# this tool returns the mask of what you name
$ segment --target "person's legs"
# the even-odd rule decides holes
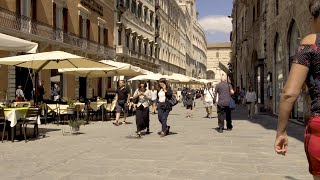
[[[223,109],[223,107],[218,105],[217,108],[218,118],[218,122],[219,132],[222,133],[223,131],[224,125],[225,113]]]
[[[161,127],[163,127],[163,119],[164,113],[164,109],[160,108],[158,108],[158,119],[161,124]]]
[[[209,118],[212,118],[212,110],[213,112],[212,108],[213,110],[213,105],[209,104],[211,105],[209,108]]]
[[[254,113],[255,109],[255,105],[256,104],[252,103],[250,105],[250,117],[252,120]]]
[[[224,108],[226,114],[227,128],[227,129],[232,130],[233,126],[232,126],[231,111],[230,107],[227,106],[225,107]]]
[[[114,123],[115,123],[117,126],[120,118],[120,114],[122,110],[122,108],[117,102],[116,109],[116,118]]]
[[[123,124],[126,124],[126,120],[128,111],[128,105],[126,104],[122,107],[123,109]]]
[[[139,106],[136,110],[136,120],[137,134],[141,134],[140,133],[142,130],[143,113],[140,107]]]
[[[209,106],[208,108],[206,103],[206,108],[207,116],[205,117],[209,117],[209,113],[210,115],[209,111],[210,113],[209,108]]]
[[[249,119],[250,117],[250,113],[251,115],[250,109],[251,111],[251,106],[250,105],[252,104],[247,104],[248,116]]]

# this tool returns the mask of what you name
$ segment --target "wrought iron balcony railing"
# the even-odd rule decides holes
[[[62,43],[69,46],[74,46],[74,48],[79,49],[106,57],[110,58],[114,58],[115,54],[115,50],[107,45],[103,44],[80,37],[80,36],[70,32],[65,32],[61,29],[55,28],[48,24],[41,22],[35,20],[26,16],[21,15],[6,9],[0,7],[0,27],[8,28],[10,30],[15,30],[25,34],[30,34],[40,38],[57,41],[57,42]]]

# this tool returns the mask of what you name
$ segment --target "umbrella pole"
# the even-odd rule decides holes
[[[38,87],[37,89],[38,85],[39,78],[39,74],[40,73],[36,72],[34,78],[35,78],[34,81],[34,87],[35,85],[34,90],[34,104],[37,105],[38,103],[38,95],[37,97],[38,91]]]

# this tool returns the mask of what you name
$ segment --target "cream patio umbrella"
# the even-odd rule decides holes
[[[0,33],[0,50],[11,51],[23,52],[30,53],[35,53],[38,47],[38,44],[33,42],[22,39],[4,34]]]
[[[43,69],[48,69],[71,68],[80,68],[89,67],[110,68],[114,66],[112,66],[89,60],[89,59],[69,53],[61,51],[54,51],[50,52],[47,52],[39,53],[24,55],[10,57],[0,58],[0,64],[4,65],[8,65],[22,67],[26,68],[35,69],[36,71],[34,72],[35,76],[34,83],[34,87],[37,87],[38,79],[38,72]],[[36,92],[38,88],[35,88]],[[37,99],[34,100],[37,102]]]
[[[158,74],[160,73],[154,74],[156,73],[149,73],[151,74],[144,75],[140,75],[128,80],[129,81],[145,80],[157,81],[158,80],[164,77],[162,76],[164,75]]]
[[[43,69],[49,69],[72,68],[89,68],[87,67],[94,68],[112,68],[113,66],[93,61],[86,58],[69,53],[61,51],[53,51],[49,52],[45,52],[25,55],[15,56],[10,57],[0,58],[0,64],[4,65],[8,65],[22,67],[27,68],[36,69],[36,73]]]
[[[111,60],[103,60],[99,62],[107,65],[116,67],[116,69],[112,70],[110,70],[107,74],[107,76],[127,76],[132,77],[140,75],[145,75],[150,73],[150,72],[139,67],[137,67],[127,63],[116,62]]]

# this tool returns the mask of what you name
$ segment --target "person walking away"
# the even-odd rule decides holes
[[[55,83],[54,85],[53,94],[53,100],[55,101],[59,101],[60,99],[60,89],[59,85]]]
[[[137,138],[140,138],[141,136],[141,131],[145,130],[146,128],[146,134],[148,134],[150,133],[149,128],[149,121],[150,123],[149,114],[149,102],[151,99],[151,93],[147,88],[147,84],[144,80],[139,83],[139,87],[135,92],[133,96],[134,103],[135,102],[137,102],[136,115],[136,125],[137,129],[136,134]]]
[[[151,97],[152,109],[152,113],[155,114],[156,114],[157,106],[157,93],[158,93],[154,86],[152,86],[150,93],[151,93]]]
[[[21,102],[25,101],[25,98],[24,93],[22,89],[22,87],[23,86],[19,85],[16,91],[16,102]]]
[[[194,95],[190,89],[187,89],[186,100],[187,117],[188,118],[193,118],[193,108],[195,96]]]
[[[120,115],[123,111],[123,120],[122,124],[126,124],[126,120],[128,108],[128,104],[130,103],[130,100],[128,88],[126,88],[124,80],[120,80],[118,84],[118,87],[116,91],[116,95],[115,99],[117,100],[116,109],[116,119],[113,123],[114,125],[119,126],[119,123]]]
[[[210,83],[208,83],[204,91],[204,102],[207,114],[206,118],[212,118],[212,110],[214,102],[214,92],[212,86],[212,84]]]
[[[320,90],[319,86],[320,82],[319,78],[320,74],[320,2],[319,0],[311,2],[310,7],[310,11],[313,18],[312,19],[313,29],[318,33],[308,35],[302,40],[292,64],[288,78],[282,92],[279,108],[279,113],[277,130],[274,147],[275,151],[280,155],[286,155],[288,148],[288,137],[287,132],[288,122],[293,108],[302,88],[304,83],[307,85],[311,99],[311,115],[306,125],[304,145],[306,154],[309,164],[309,171],[315,180],[320,180],[320,148],[319,144],[320,140]]]
[[[245,100],[248,107],[248,119],[249,117],[252,121],[253,117],[255,110],[256,96],[256,92],[254,91],[252,86],[250,86],[249,89],[250,90],[246,93]]]
[[[186,92],[187,94],[186,89],[185,86],[181,93],[182,97],[183,106],[185,107],[186,105]]]
[[[160,133],[160,137],[164,137],[169,134],[170,126],[167,125],[167,121],[169,114],[172,109],[172,108],[168,101],[169,100],[172,98],[173,94],[172,90],[168,85],[167,81],[163,78],[159,80],[159,85],[160,89],[158,93],[158,117],[159,121],[161,124],[162,128]]]
[[[217,111],[218,115],[218,121],[219,133],[222,133],[224,128],[224,119],[226,119],[227,123],[227,130],[229,130],[231,131],[233,127],[232,125],[231,114],[231,110],[229,106],[230,102],[232,97],[231,97],[234,93],[232,87],[226,80],[227,77],[222,77],[222,81],[216,86],[215,93],[216,95],[214,96],[218,95]]]

